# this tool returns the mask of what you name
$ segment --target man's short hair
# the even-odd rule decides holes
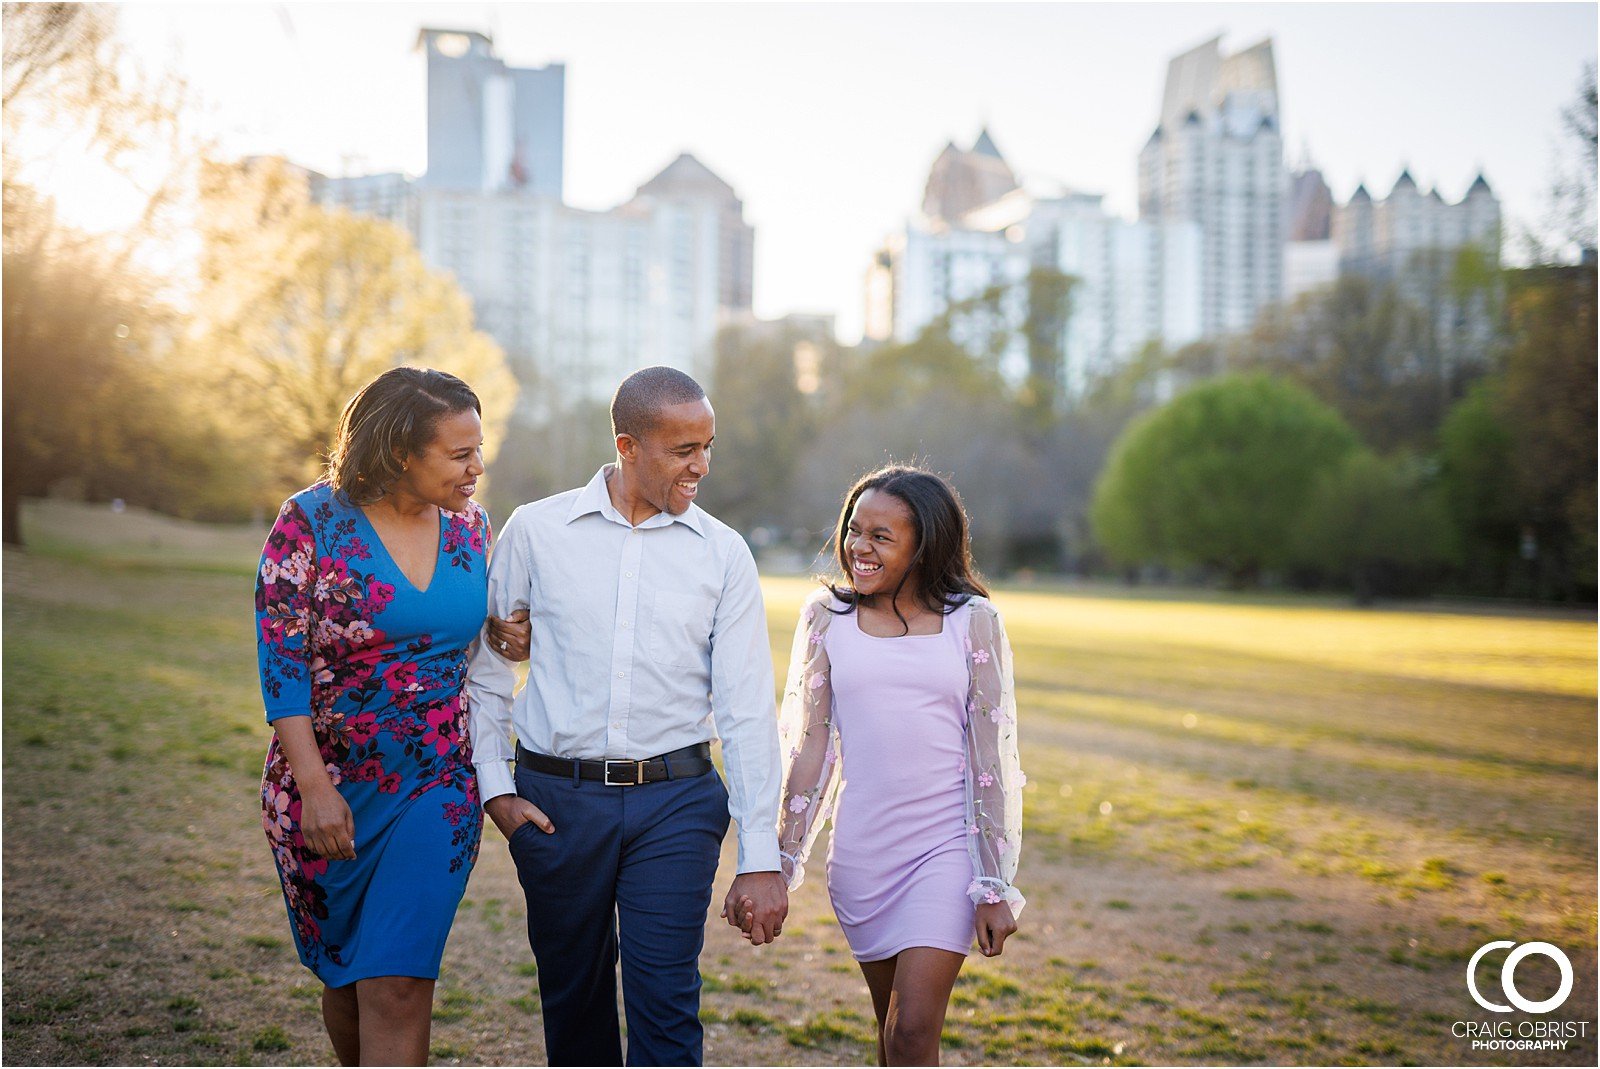
[[[610,409],[613,437],[625,434],[641,439],[654,425],[660,410],[669,406],[697,401],[706,398],[706,392],[693,378],[681,371],[667,366],[651,366],[633,373],[620,384],[613,397]]]

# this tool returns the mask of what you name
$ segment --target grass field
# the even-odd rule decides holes
[[[1101,1063],[1595,1064],[1596,968],[1596,630],[1592,615],[1351,609],[1285,598],[1176,600],[1003,589],[996,593],[1015,645],[1026,791],[1022,929],[1000,960],[968,960],[946,1030],[946,1063]],[[269,734],[259,712],[249,607],[259,532],[192,527],[138,514],[40,504],[27,513],[34,549],[4,556],[4,1038],[7,1063],[331,1063],[316,1015],[317,984],[296,962],[257,811],[260,762]],[[703,962],[709,1064],[869,1064],[870,1006],[817,878],[800,890],[780,943],[753,951],[712,917]],[[436,1062],[540,1063],[538,989],[522,928],[521,895],[501,839],[491,830],[447,952],[433,1029]],[[1477,1052],[1450,1034],[1452,1021],[1488,1019],[1465,992],[1466,960],[1489,939],[1549,940],[1572,957],[1577,986],[1551,1020],[1588,1020],[1587,1037],[1562,1052]],[[802,580],[767,581],[774,656],[781,679]],[[1515,980],[1527,998],[1548,996],[1557,978],[1547,959],[1527,958]],[[1483,969],[1479,987],[1497,996],[1499,969]]]

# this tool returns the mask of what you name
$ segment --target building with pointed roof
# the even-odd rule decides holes
[[[987,205],[1020,188],[1017,177],[996,146],[986,126],[970,150],[960,150],[950,141],[933,163],[925,189],[922,207],[923,214],[933,226],[948,226],[969,212]]]
[[[1447,203],[1435,188],[1423,193],[1408,168],[1403,168],[1386,196],[1375,201],[1362,183],[1345,205],[1335,209],[1331,235],[1338,249],[1340,273],[1356,273],[1383,280],[1404,281],[1413,263],[1422,255],[1452,254],[1468,246],[1480,247],[1497,263],[1500,249],[1501,212],[1499,202],[1481,171],[1459,201]]]
[[[1288,201],[1288,230],[1285,251],[1284,298],[1291,300],[1303,293],[1331,284],[1338,276],[1338,251],[1331,238],[1331,227],[1334,199],[1320,171],[1307,162],[1304,168],[1291,174]]]
[[[986,315],[953,318],[951,336],[974,352],[992,352],[1001,340],[1000,371],[1015,382],[1029,377],[1063,400],[1081,396],[1097,378],[1110,373],[1151,340],[1181,345],[1198,337],[1198,231],[1193,223],[1156,224],[1122,220],[1106,213],[1100,196],[1080,192],[1040,198],[1023,187],[985,128],[969,151],[948,143],[931,167],[921,212],[883,243],[867,272],[865,334],[869,340],[909,342],[938,319],[985,294],[998,293],[1001,323]],[[1036,268],[1053,269],[1071,278],[1066,315],[1054,339],[1044,345],[1029,345],[1024,325],[1031,320],[1029,274]]]
[[[1202,246],[1200,274],[1202,332],[1208,337],[1249,328],[1261,307],[1281,300],[1284,293],[1284,218],[1287,191],[1274,60],[1271,39],[1225,56],[1216,37],[1169,61],[1158,124],[1139,155],[1139,201],[1141,218],[1153,222],[1192,222],[1199,226]]]

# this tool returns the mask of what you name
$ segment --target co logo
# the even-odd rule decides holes
[[[1479,961],[1492,950],[1515,947],[1506,957],[1501,970],[1501,985],[1506,998],[1518,1009],[1530,1013],[1547,1013],[1563,1004],[1572,990],[1574,980],[1572,966],[1565,953],[1551,943],[1539,941],[1525,943],[1519,946],[1510,940],[1496,940],[1488,943],[1479,948],[1472,957],[1467,968],[1467,985],[1472,998],[1482,1007],[1494,1012],[1512,1013],[1512,1006],[1495,1003],[1483,997],[1476,986],[1475,973]],[[1544,955],[1554,961],[1560,971],[1561,982],[1555,995],[1543,1001],[1532,1001],[1524,998],[1516,988],[1514,978],[1516,966],[1525,958],[1534,954]]]

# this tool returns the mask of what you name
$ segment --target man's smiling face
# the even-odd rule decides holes
[[[675,515],[683,514],[695,501],[700,480],[709,472],[711,450],[714,437],[714,413],[708,398],[666,406],[657,411],[649,427],[640,439],[629,435],[619,436],[619,451],[631,468],[629,483],[634,497],[659,511]],[[623,439],[632,445],[623,449]]]

